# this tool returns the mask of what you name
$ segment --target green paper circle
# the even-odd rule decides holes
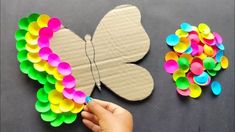
[[[49,94],[50,91],[54,89],[55,89],[55,85],[52,84],[48,82],[47,81],[44,85],[44,89],[47,94]]]
[[[38,73],[40,73],[33,68],[31,68],[28,73],[29,78],[31,78],[33,80],[37,80],[38,76]]]
[[[48,79],[46,80],[52,84],[55,84],[56,82],[56,80],[53,75],[49,75],[49,73],[46,78]]]
[[[27,31],[22,29],[18,29],[15,33],[15,38],[17,41],[20,40],[25,39],[25,35],[27,32]]]
[[[28,19],[29,23],[34,21],[38,21],[37,20],[40,15],[36,13],[32,13],[32,14],[28,16]]]
[[[66,113],[64,114],[65,120],[64,118],[64,123],[69,124],[73,123],[77,118],[77,114],[70,113]]]
[[[220,71],[221,69],[221,63],[219,61],[213,69],[215,71]]]
[[[41,119],[47,122],[49,122],[53,121],[57,118],[57,114],[53,112],[50,110],[44,113],[41,113]]]
[[[207,57],[203,60],[203,64],[206,70],[213,70],[211,69],[215,68],[216,64],[214,59],[211,57]]]
[[[180,77],[176,80],[176,84],[177,88],[178,88],[182,90],[184,90],[188,88],[190,84],[189,80],[185,77]]]
[[[209,75],[214,77],[215,75],[216,77],[217,72],[213,70],[207,70],[207,72]]]
[[[41,112],[46,112],[50,110],[50,103],[49,102],[45,103],[43,103],[39,101],[38,100],[35,104],[35,107],[36,111]]]
[[[177,62],[178,62],[180,69],[185,70],[189,68],[189,60],[188,59],[184,57],[180,57]]]
[[[47,103],[48,101],[48,95],[44,90],[44,88],[40,88],[37,92],[37,98],[39,101],[43,103]]]
[[[26,73],[24,74],[28,74],[29,70],[33,68],[32,63],[27,60],[20,63],[20,68],[21,72]]]
[[[47,73],[45,72],[40,72],[37,77],[38,82],[42,84],[45,84],[47,82],[46,75],[47,77]]]
[[[20,62],[26,61],[27,59],[27,53],[29,53],[25,50],[21,50],[23,51],[18,52],[17,56],[17,60]]]
[[[63,114],[57,115],[57,118],[53,121],[49,124],[51,124],[51,126],[56,127],[60,126],[61,124],[62,126],[62,122],[63,123],[65,118]]]
[[[18,23],[19,28],[22,29],[27,30],[28,29],[29,21],[28,23],[28,18],[24,18],[26,17],[22,18],[21,18]]]
[[[20,51],[25,50],[26,42],[25,40],[20,40],[16,42],[16,47],[17,51]]]

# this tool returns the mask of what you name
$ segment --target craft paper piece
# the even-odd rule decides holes
[[[64,123],[69,124],[75,121],[78,113],[83,110],[84,104],[96,85],[101,90],[101,82],[117,95],[131,101],[135,101],[144,99],[150,95],[153,89],[154,83],[151,75],[146,69],[131,63],[142,59],[148,51],[150,46],[150,41],[140,22],[141,16],[139,10],[135,6],[129,5],[124,5],[117,7],[106,14],[97,27],[93,37],[86,35],[84,40],[68,29],[64,28],[60,19],[43,14],[34,13],[26,17],[20,19],[18,24],[20,28],[15,32],[16,48],[18,51],[17,58],[20,64],[20,70],[27,75],[33,80],[37,80],[43,87],[38,89],[37,94],[37,101],[35,104],[35,108],[41,115],[42,120],[49,122],[53,127],[57,127]]]
[[[212,32],[209,26],[205,23],[201,23],[196,27],[189,24],[189,23],[184,22],[180,25],[180,29],[176,30],[175,34],[171,34],[166,37],[166,44],[172,47],[173,51],[166,52],[165,59],[164,68],[167,73],[173,74],[173,79],[176,84],[176,89],[177,93],[183,96],[189,96],[193,98],[198,98],[201,94],[202,91],[201,86],[208,86],[212,79],[212,77],[216,76],[218,72],[222,69],[227,69],[229,65],[229,60],[224,54],[224,50],[225,48],[223,43],[223,39],[220,34],[216,32]],[[220,83],[215,80],[211,85],[212,93],[216,95],[220,94],[222,90]]]

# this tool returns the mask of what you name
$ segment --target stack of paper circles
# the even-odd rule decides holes
[[[61,27],[61,22],[58,18],[49,16],[45,14],[41,14],[33,13],[27,17],[21,18],[18,23],[19,28],[15,34],[16,44],[16,48],[18,52],[17,57],[20,64],[20,70],[33,80],[37,80],[43,87],[38,89],[37,94],[37,101],[35,105],[36,110],[41,113],[41,117],[44,121],[48,122],[55,127],[59,126],[64,123],[69,124],[75,121],[79,112],[83,109],[85,101],[86,95],[85,93],[79,90],[75,90],[76,83],[72,73],[71,67],[67,62],[63,62],[57,54],[53,52],[50,48],[50,41],[52,38],[54,33],[58,31]]]
[[[189,96],[193,98],[198,98],[201,94],[202,91],[201,86],[207,86],[211,84],[211,90],[214,95],[219,95],[222,90],[221,84],[217,81],[211,82],[212,78],[217,75],[218,72],[222,69],[227,69],[229,65],[228,58],[224,54],[225,47],[224,46],[222,37],[216,32],[212,32],[208,25],[204,23],[200,23],[197,27],[184,22],[180,25],[180,29],[177,29],[175,33],[169,35],[166,39],[166,43],[174,50],[166,53],[165,58],[164,68],[166,72],[173,75],[173,79],[176,84],[176,89],[177,93],[183,96]]]

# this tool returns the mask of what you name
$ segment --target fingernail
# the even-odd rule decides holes
[[[87,96],[85,100],[87,104],[88,103],[92,101],[92,98],[89,96]]]

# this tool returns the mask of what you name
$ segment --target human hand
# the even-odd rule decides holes
[[[133,126],[133,121],[131,113],[125,109],[113,103],[99,100],[98,99],[94,99],[88,103],[87,104],[84,108],[84,110],[81,114],[83,118],[83,120],[82,120],[85,125],[86,126],[94,132],[132,132]]]

